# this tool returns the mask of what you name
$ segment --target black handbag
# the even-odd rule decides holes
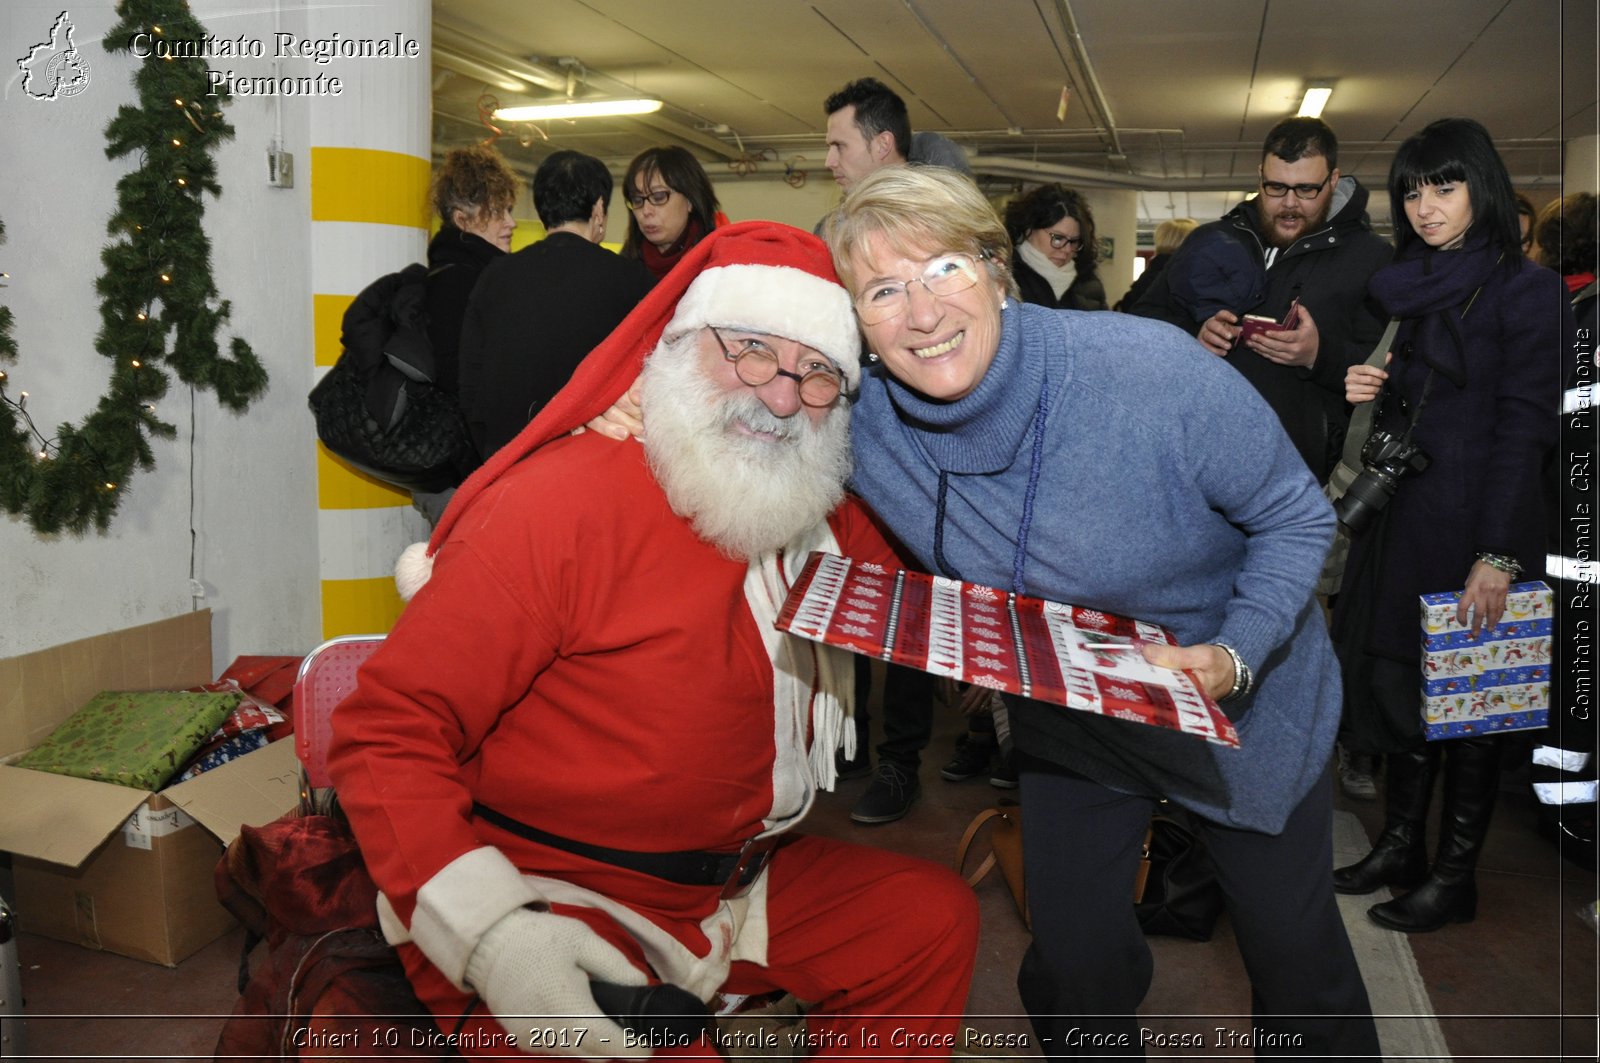
[[[351,358],[344,354],[312,391],[308,400],[314,414],[318,436],[331,453],[367,475],[412,492],[438,492],[458,483],[462,469],[474,451],[462,414],[454,399],[430,384],[408,381],[399,388],[398,410],[389,424],[380,423],[367,406],[370,383],[354,366]]]
[[[1143,889],[1135,903],[1136,917],[1147,935],[1172,936],[1201,941],[1209,941],[1224,902],[1213,864],[1201,838],[1188,826],[1172,815],[1161,813],[1153,816],[1145,847],[1146,873],[1142,873]]]
[[[419,264],[378,279],[355,298],[343,321],[344,348],[338,360],[312,390],[308,398],[320,440],[339,460],[372,477],[411,492],[437,492],[456,485],[475,463],[475,450],[456,399],[433,384],[435,365],[425,314],[426,280],[433,274]]]

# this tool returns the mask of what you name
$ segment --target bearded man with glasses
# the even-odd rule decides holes
[[[1131,312],[1181,326],[1248,378],[1275,411],[1303,460],[1318,478],[1325,481],[1340,453],[1347,421],[1342,382],[1347,367],[1364,361],[1382,333],[1385,317],[1367,293],[1368,278],[1393,256],[1390,245],[1372,231],[1367,214],[1368,190],[1337,169],[1337,136],[1321,118],[1295,117],[1278,122],[1266,136],[1258,173],[1260,194],[1192,233]],[[1241,319],[1248,313],[1282,322],[1296,299],[1300,315],[1294,328],[1253,334],[1241,342]]]
[[[858,321],[821,240],[775,222],[744,222],[709,232],[579,366],[568,385],[461,487],[427,546],[410,549],[396,573],[416,595],[334,719],[330,771],[376,887],[383,930],[443,1032],[474,1059],[529,1052],[595,1058],[716,1057],[709,1035],[672,1027],[627,1035],[617,1024],[646,1003],[608,1004],[618,985],[675,984],[699,1002],[785,990],[810,1003],[805,1023],[820,1056],[948,1058],[958,1036],[977,951],[976,895],[955,872],[924,860],[796,831],[819,790],[833,787],[837,752],[853,752],[851,655],[777,631],[775,615],[811,549],[897,564],[867,511],[843,491],[851,467],[849,395],[860,381]],[[646,412],[639,444],[570,432],[615,402],[637,377]]]

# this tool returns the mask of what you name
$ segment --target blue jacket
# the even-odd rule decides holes
[[[876,367],[865,373],[852,421],[857,467],[852,485],[932,572],[1135,617],[1170,627],[1182,645],[1219,640],[1234,647],[1258,676],[1254,695],[1227,708],[1238,718],[1242,747],[1234,751],[1174,732],[1015,698],[1011,724],[1020,747],[1124,792],[1164,795],[1218,823],[1274,834],[1325,769],[1340,716],[1340,679],[1321,615],[1311,595],[1333,532],[1332,511],[1273,413],[1247,381],[1173,326],[1119,315],[1058,311],[1013,302],[1004,312],[999,350],[978,389],[955,403],[928,403]],[[1025,548],[1018,550],[1030,480],[1036,480]],[[1043,424],[1035,478],[1034,433]]]

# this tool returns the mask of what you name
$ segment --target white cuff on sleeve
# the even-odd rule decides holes
[[[410,927],[410,938],[455,986],[465,989],[465,967],[481,936],[507,913],[542,899],[508,858],[497,848],[486,846],[467,852],[447,865],[419,889]]]

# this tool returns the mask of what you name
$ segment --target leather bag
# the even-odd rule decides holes
[[[1212,863],[1198,835],[1172,815],[1157,813],[1147,830],[1133,892],[1136,915],[1146,934],[1209,940],[1224,903]],[[975,888],[998,866],[1022,920],[1031,929],[1024,873],[1020,806],[1011,801],[980,812],[964,831],[957,845],[954,867]],[[970,873],[964,870],[973,848],[987,825],[989,851]]]
[[[958,874],[963,874],[969,884],[976,887],[997,865],[1012,896],[1018,912],[1024,923],[1031,928],[1031,921],[1028,910],[1024,872],[1020,806],[1013,802],[1003,802],[998,806],[981,811],[967,827],[958,843],[954,866]],[[969,852],[985,825],[989,826],[989,852],[971,873],[963,872]]]

